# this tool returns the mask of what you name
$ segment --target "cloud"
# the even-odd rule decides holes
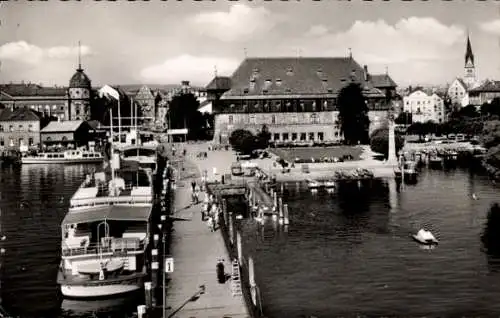
[[[327,34],[328,33],[328,29],[326,26],[322,25],[313,25],[308,31],[306,34],[306,36],[323,36]]]
[[[202,35],[209,36],[227,42],[245,40],[253,36],[263,36],[277,25],[281,19],[281,16],[273,14],[267,9],[263,7],[259,7],[253,8],[243,4],[235,4],[230,7],[229,11],[209,12],[199,13],[193,16],[189,20],[193,29]]]
[[[500,19],[496,19],[488,22],[484,22],[479,24],[480,29],[484,31],[485,32],[500,36]]]
[[[33,65],[39,64],[47,59],[64,59],[77,56],[78,52],[78,47],[57,46],[55,47],[44,48],[22,41],[17,42],[10,42],[0,46],[0,59],[8,60]],[[90,48],[86,46],[81,46],[81,55],[84,56],[89,55],[91,52]]]
[[[232,74],[240,62],[233,59],[225,58],[207,57],[199,57],[188,55],[182,55],[166,60],[164,63],[147,67],[142,70],[140,74],[143,80],[151,82],[171,84],[178,83],[183,80],[188,80],[197,85],[206,85],[214,77],[214,67],[216,67],[219,75],[228,75]]]
[[[391,64],[427,60],[444,60],[457,53],[453,45],[465,42],[463,29],[455,25],[446,26],[434,18],[411,17],[406,19],[402,19],[392,25],[383,20],[371,21],[355,21],[348,30],[341,32],[328,32],[315,38],[310,37],[310,29],[297,43],[292,44],[294,48],[303,47],[303,53],[310,55],[317,55],[336,56],[346,56],[350,47],[355,58],[366,63]],[[318,32],[323,30],[318,26],[314,29]]]

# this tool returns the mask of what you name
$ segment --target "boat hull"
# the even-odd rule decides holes
[[[417,237],[417,235],[412,235],[412,238],[417,242],[423,245],[438,245],[438,242],[433,240],[422,240]]]
[[[72,164],[93,163],[101,163],[103,160],[103,158],[86,158],[72,159],[56,158],[52,159],[42,158],[33,158],[23,157],[25,158],[21,158],[21,163],[24,164]]]
[[[61,283],[60,286],[63,297],[71,299],[86,299],[109,298],[120,296],[134,292],[135,292],[143,288],[143,280],[141,276],[134,279],[125,279],[121,281],[114,280],[113,282],[103,282],[100,284],[84,284],[86,283],[78,284],[73,283],[71,284],[67,284]]]

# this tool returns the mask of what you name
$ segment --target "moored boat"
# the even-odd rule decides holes
[[[322,185],[321,183],[315,180],[308,179],[307,182],[308,188],[311,189],[319,189]]]
[[[402,179],[403,177],[407,180],[414,180],[417,178],[418,174],[417,168],[416,166],[416,162],[410,161],[406,161],[400,166],[394,170],[395,176],[398,179]]]
[[[58,279],[62,294],[65,298],[105,298],[137,291],[143,287],[143,281],[146,274],[146,251],[148,247],[151,227],[151,216],[153,204],[153,183],[151,170],[135,167],[131,169],[120,168],[119,157],[115,154],[111,163],[102,171],[89,175],[70,200],[69,210],[62,222],[61,262]]]
[[[94,151],[90,151],[81,149],[74,149],[72,150],[67,150],[60,152],[40,152],[34,155],[27,155],[21,157],[21,164],[70,164],[93,163],[101,163],[104,159],[102,153]]]

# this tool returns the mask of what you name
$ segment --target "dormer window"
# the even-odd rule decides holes
[[[287,93],[291,93],[292,92],[290,88],[288,88],[284,91]]]
[[[346,82],[346,79],[345,78],[341,78],[341,82],[344,83]]]
[[[328,88],[327,92],[328,90],[328,93],[333,93],[333,89],[332,88]]]
[[[329,82],[328,81],[328,79],[326,78],[322,78],[322,82],[325,83]]]
[[[246,88],[242,91],[246,94],[250,91],[248,90],[250,89]]]
[[[259,69],[258,68],[254,68],[253,70],[253,74],[256,75],[259,73]]]
[[[280,78],[277,78],[276,81],[276,85],[279,86],[283,83],[282,82]]]
[[[267,94],[268,92],[268,90],[267,89],[263,89],[262,93],[263,91],[263,94]]]
[[[289,76],[293,76],[293,70],[290,66],[287,70],[287,75]]]

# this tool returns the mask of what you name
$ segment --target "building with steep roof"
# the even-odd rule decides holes
[[[477,80],[474,57],[471,44],[469,34],[467,37],[466,51],[465,55],[464,76],[464,81],[466,85],[470,88],[476,84]]]
[[[338,119],[337,98],[341,89],[351,83],[360,83],[369,108],[370,132],[387,120],[388,106],[385,92],[375,86],[366,66],[362,67],[351,57],[331,58],[246,58],[232,75],[230,79],[214,80],[206,88],[210,97],[217,93],[221,95],[219,99],[214,100],[213,109],[215,116],[215,127],[214,138],[216,142],[226,143],[232,131],[241,128],[247,129],[257,133],[265,123],[269,129],[274,142],[313,142],[340,141],[342,137]],[[375,81],[383,82],[378,84],[395,91],[395,83],[388,77],[376,77]]]
[[[138,106],[140,110],[139,110],[142,115],[142,119],[141,121],[144,126],[149,127],[154,123],[156,115],[156,96],[154,92],[147,86],[143,85],[134,96],[134,99]]]
[[[68,93],[69,97],[68,102],[68,120],[91,120],[91,97],[92,91],[91,82],[89,78],[85,73],[81,66],[80,54],[79,52],[78,59],[78,67],[76,71],[69,81]]]
[[[80,146],[87,145],[92,139],[91,131],[93,128],[86,122],[82,120],[72,120],[68,121],[58,122],[55,121],[51,122],[40,131],[40,136],[41,142],[48,145],[55,144],[59,144],[66,145],[71,144],[75,146]]]
[[[7,108],[0,113],[0,149],[15,149],[19,150],[21,146],[27,146],[32,147],[38,145],[40,142],[40,117],[33,111],[31,109],[22,107],[14,110]]]
[[[489,103],[495,98],[500,98],[500,81],[487,80],[481,85],[469,91],[470,104],[479,106],[485,103]]]

